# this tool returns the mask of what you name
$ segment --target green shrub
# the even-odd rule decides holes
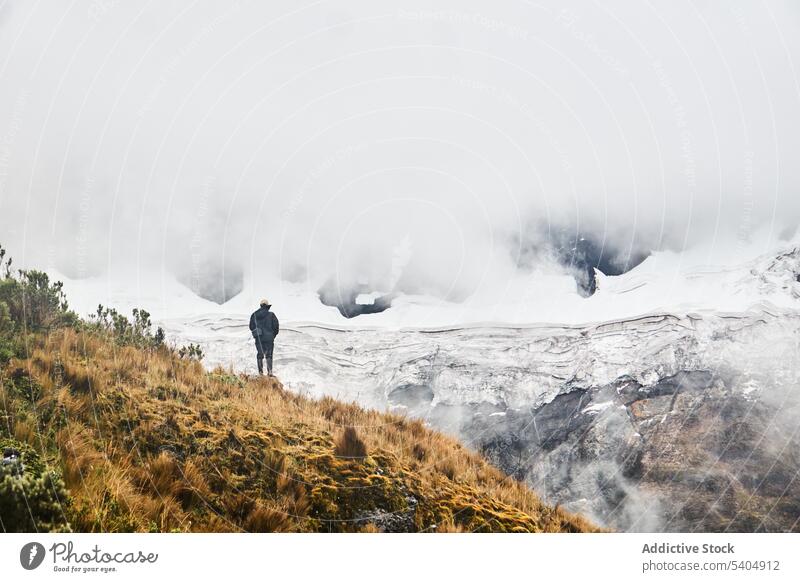
[[[6,251],[0,245],[0,305],[5,306],[0,308],[0,335],[7,335],[15,330],[27,332],[47,331],[54,328],[75,325],[78,321],[76,314],[70,310],[63,289],[63,283],[59,281],[51,282],[47,274],[37,270],[18,270],[15,275],[11,268],[12,262],[10,258],[6,259]]]
[[[13,330],[13,322],[11,318],[10,311],[6,303],[4,302],[0,302],[0,335],[6,334],[10,334]]]
[[[187,346],[183,346],[178,349],[178,356],[182,359],[196,360],[199,361],[203,359],[204,355],[203,351],[200,345],[191,343]]]
[[[10,312],[5,302],[0,302],[0,366],[5,365],[15,354],[15,346],[12,334],[13,332],[13,323],[10,316]]]
[[[132,320],[126,317],[113,308],[108,308],[99,304],[96,313],[90,316],[89,326],[94,329],[113,336],[116,342],[121,345],[128,345],[143,348],[158,348],[164,345],[165,335],[164,331],[160,326],[153,333],[150,313],[143,309],[136,308],[132,309]]]
[[[0,465],[0,525],[5,532],[48,532],[69,530],[62,512],[62,504],[67,501],[67,492],[62,480],[52,472],[45,472],[38,475],[20,474],[14,463]]]
[[[38,456],[29,445],[10,439],[0,439],[0,451],[5,456],[0,465],[0,529],[6,532],[38,532],[69,531],[62,509],[69,499],[64,483],[59,475],[45,469]],[[12,451],[16,458],[6,458]]]

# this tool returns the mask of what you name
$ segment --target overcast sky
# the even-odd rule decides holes
[[[780,233],[800,222],[800,4],[794,1],[471,2],[303,1],[236,2],[0,1],[0,240],[20,262],[55,268],[69,276],[116,275],[148,267],[183,274],[191,262],[225,263],[291,280],[321,281],[335,273],[440,295],[468,291],[487,268],[512,269],[519,244],[537,240],[542,225],[567,225],[619,247],[678,248],[706,238],[727,245],[761,228]]]

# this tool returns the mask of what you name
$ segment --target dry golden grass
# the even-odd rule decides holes
[[[595,531],[593,526],[581,518],[542,503],[529,488],[509,478],[451,438],[431,430],[420,421],[364,409],[328,398],[311,400],[286,391],[275,378],[237,376],[220,368],[209,373],[197,362],[181,360],[165,350],[148,351],[118,346],[94,334],[66,330],[38,339],[26,360],[13,360],[0,376],[0,412],[12,437],[36,447],[61,470],[72,499],[67,514],[76,531],[573,531]],[[27,400],[12,386],[30,385],[35,394]]]
[[[341,432],[335,442],[335,452],[337,457],[345,459],[363,459],[367,457],[367,448],[365,444],[358,435],[356,429],[351,426],[347,426]]]

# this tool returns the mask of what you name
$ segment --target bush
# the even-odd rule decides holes
[[[186,359],[195,360],[199,361],[203,359],[204,355],[202,348],[197,344],[191,343],[187,346],[183,346],[178,349],[178,354],[181,359]]]
[[[150,313],[143,309],[136,308],[132,309],[132,316],[130,320],[115,309],[99,305],[95,313],[90,318],[89,327],[101,332],[112,335],[118,344],[134,346],[142,348],[159,348],[164,344],[165,336],[164,330],[159,326],[153,333]]]
[[[61,506],[68,502],[68,494],[62,479],[55,473],[44,468],[38,457],[28,445],[6,439],[0,439],[0,443],[4,458],[0,465],[0,529],[6,532],[40,532],[69,531]]]
[[[54,328],[77,324],[78,319],[75,313],[69,310],[62,282],[51,282],[47,273],[35,270],[18,270],[15,276],[11,268],[12,260],[5,258],[7,252],[0,245],[0,306],[0,334],[7,335],[15,330],[29,332],[49,331]]]
[[[13,327],[13,323],[10,316],[10,312],[5,302],[0,302],[0,366],[5,365],[15,354],[15,347],[12,337]]]
[[[11,318],[10,311],[6,303],[4,302],[0,302],[0,334],[10,334],[13,330],[13,322]]]

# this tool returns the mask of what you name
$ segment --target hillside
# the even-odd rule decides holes
[[[5,487],[0,516],[11,530],[9,500],[13,493],[11,467],[21,459],[23,469],[44,499],[38,514],[17,516],[24,529],[71,529],[75,531],[414,531],[589,531],[592,525],[561,510],[543,505],[529,489],[499,472],[456,441],[426,428],[421,422],[375,412],[329,399],[311,400],[286,392],[275,379],[241,377],[221,370],[206,372],[198,361],[180,357],[173,349],[126,346],[96,331],[64,328],[48,333],[28,336],[25,347],[28,356],[11,358],[0,374],[0,439],[4,452]],[[64,491],[58,479],[45,476],[51,469],[63,479]]]

